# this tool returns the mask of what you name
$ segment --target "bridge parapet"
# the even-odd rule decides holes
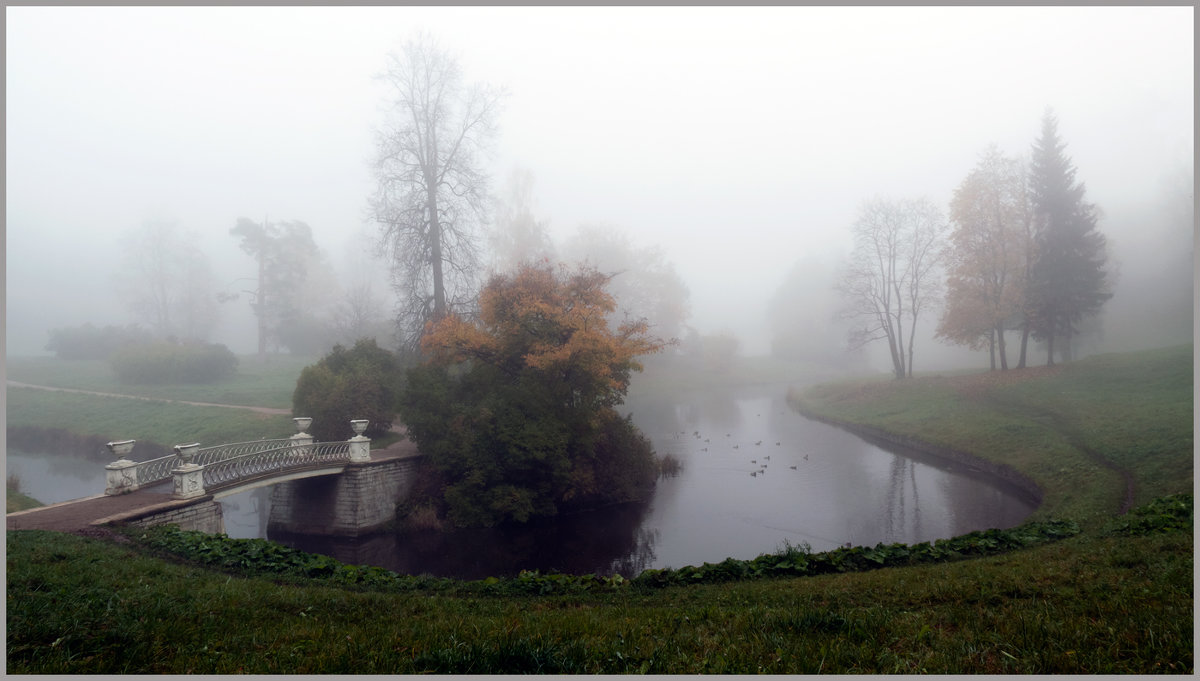
[[[134,440],[107,443],[110,451],[121,458],[106,466],[106,495],[122,494],[171,479],[175,480],[173,497],[181,499],[192,498],[240,480],[342,461],[364,461],[370,458],[369,439],[361,435],[369,423],[364,420],[353,420],[351,426],[356,435],[346,442],[314,443],[312,436],[303,431],[311,424],[312,418],[294,418],[298,433],[286,439],[268,439],[200,448],[198,443],[174,446],[175,454],[142,462],[134,462],[124,457],[132,451]]]
[[[210,492],[231,484],[243,482],[249,479],[296,470],[350,461],[351,441],[291,445],[257,452],[253,452],[215,462],[202,467],[203,490]]]

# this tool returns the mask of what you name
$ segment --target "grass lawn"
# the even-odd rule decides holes
[[[789,395],[793,405],[805,413],[847,425],[878,428],[1007,465],[1025,474],[1043,489],[1045,496],[1037,515],[1069,516],[1083,522],[1100,522],[1123,507],[1130,477],[1134,504],[1141,504],[1162,495],[1193,490],[1193,398],[1192,345],[1144,352],[1096,356],[1061,367],[894,380],[877,380],[826,384]]]
[[[1192,673],[1194,630],[1192,348],[1092,357],[1059,369],[829,384],[792,394],[793,405],[824,418],[920,439],[1011,466],[1036,482],[1046,492],[1037,516],[1074,520],[1083,530],[1072,537],[984,557],[950,557],[944,562],[810,576],[743,578],[720,583],[656,586],[653,579],[604,582],[590,589],[545,577],[471,582],[398,577],[382,586],[350,579],[368,572],[316,556],[310,578],[281,573],[271,543],[198,536],[189,553],[169,552],[134,532],[121,542],[34,531],[7,533],[7,672],[15,673],[968,673]],[[1157,498],[1152,506],[1118,517],[1128,488],[1138,506]],[[219,556],[237,556],[223,568],[201,567]],[[1160,496],[1187,492],[1186,502]]]
[[[272,438],[287,437],[296,432],[290,416],[261,414],[249,411],[215,407],[200,407],[162,402],[46,391],[38,389],[9,387],[7,391],[7,427],[60,428],[84,435],[94,435],[110,441],[132,439],[152,442],[167,446],[197,441],[204,445]]]
[[[264,363],[260,363],[256,355],[239,356],[237,375],[209,384],[163,385],[124,385],[117,380],[106,360],[63,360],[53,357],[7,357],[7,376],[9,380],[30,384],[165,399],[290,409],[296,383],[303,368],[317,362],[319,358],[273,355]]]

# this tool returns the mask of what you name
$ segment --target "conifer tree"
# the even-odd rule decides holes
[[[1033,264],[1027,300],[1033,336],[1048,345],[1048,365],[1054,365],[1055,341],[1061,340],[1060,352],[1069,362],[1071,336],[1078,332],[1080,320],[1096,314],[1112,294],[1107,291],[1105,237],[1096,228],[1098,217],[1096,207],[1085,200],[1085,186],[1075,180],[1075,169],[1058,134],[1056,117],[1048,109],[1042,120],[1042,130],[1032,149],[1030,188],[1034,214],[1037,254]]]

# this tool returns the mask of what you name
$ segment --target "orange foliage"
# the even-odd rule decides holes
[[[444,365],[466,362],[488,363],[514,378],[524,372],[536,372],[548,388],[561,395],[566,407],[597,407],[617,405],[627,389],[631,371],[642,370],[635,357],[660,351],[667,343],[648,335],[648,325],[643,319],[624,323],[615,333],[611,331],[605,317],[617,307],[614,298],[604,289],[611,277],[586,266],[571,272],[561,265],[557,271],[547,263],[536,265],[523,265],[516,273],[494,275],[481,293],[479,320],[471,321],[452,315],[427,326],[421,347],[433,363]]]

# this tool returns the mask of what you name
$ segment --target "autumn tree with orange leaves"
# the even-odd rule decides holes
[[[1024,328],[1020,356],[1023,367],[1028,336],[1026,292],[1034,253],[1032,208],[1024,166],[1019,160],[1007,157],[993,145],[982,154],[978,163],[954,193],[950,212],[953,229],[945,256],[948,277],[946,302],[937,332],[938,337],[976,349],[989,348],[992,370],[996,368],[998,353],[1001,370],[1008,370],[1005,330]]]
[[[479,319],[470,321],[453,315],[428,325],[421,345],[428,361],[410,372],[408,389],[402,400],[401,415],[416,443],[428,454],[443,479],[442,511],[455,526],[482,526],[554,515],[563,509],[592,507],[640,498],[654,482],[657,470],[652,449],[630,421],[615,412],[628,387],[631,373],[642,369],[637,357],[661,351],[664,342],[649,335],[646,321],[632,321],[612,331],[605,318],[617,305],[605,288],[611,276],[586,268],[570,271],[544,263],[524,265],[514,273],[495,275],[481,293]]]

